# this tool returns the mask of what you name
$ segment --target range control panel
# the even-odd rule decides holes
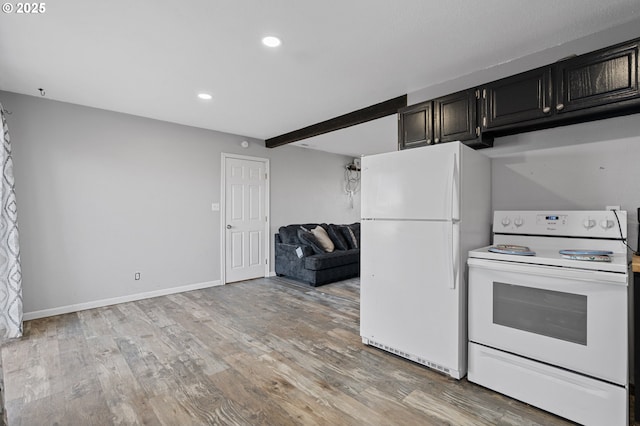
[[[494,211],[493,233],[528,235],[545,235],[602,238],[627,239],[627,211],[610,211]]]

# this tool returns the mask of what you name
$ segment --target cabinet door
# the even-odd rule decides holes
[[[433,126],[432,121],[433,117],[432,108],[432,101],[422,103],[399,110],[399,123],[398,127],[399,133],[399,150],[432,144],[433,140]]]
[[[543,67],[490,83],[482,87],[484,101],[482,129],[492,129],[547,117],[551,112],[551,67]]]
[[[610,104],[640,97],[638,82],[638,40],[623,44],[555,64],[556,89],[556,104],[554,108],[558,114]]]
[[[462,141],[474,139],[479,136],[479,130],[476,132],[476,98],[474,90],[468,90],[439,98],[434,100],[434,142],[438,143],[456,141]]]

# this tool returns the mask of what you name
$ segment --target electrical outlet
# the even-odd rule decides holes
[[[140,280],[141,276],[141,273],[140,272],[136,272],[134,276],[135,281],[136,280]]]
[[[611,211],[613,210],[620,211],[620,207],[619,205],[615,206],[615,205],[613,206],[606,206],[606,210]]]

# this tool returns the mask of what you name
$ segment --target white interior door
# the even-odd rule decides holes
[[[267,260],[266,248],[268,219],[267,214],[267,170],[268,160],[224,157],[225,182],[224,239],[225,251],[225,283],[251,279],[265,276]]]

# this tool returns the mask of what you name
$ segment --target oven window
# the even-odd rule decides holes
[[[587,344],[587,296],[555,291],[513,285],[497,282],[493,282],[493,323],[570,342],[585,345]]]

